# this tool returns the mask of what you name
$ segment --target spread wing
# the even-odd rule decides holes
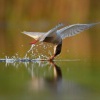
[[[100,24],[100,21],[99,23],[85,24],[78,24],[70,25],[59,30],[57,30],[57,33],[60,34],[62,39],[64,39],[64,38],[73,36],[79,33],[84,31],[85,30],[90,29],[88,28],[92,27],[97,24]]]
[[[24,33],[26,35],[27,35],[35,39],[35,40],[40,39],[38,38],[45,34],[45,32],[29,32],[23,31],[25,32],[21,32]]]

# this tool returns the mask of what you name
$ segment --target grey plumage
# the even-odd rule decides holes
[[[83,32],[83,31],[88,29],[98,24],[100,24],[100,22],[96,23],[86,24],[75,24],[64,27],[60,29],[57,29],[63,26],[63,24],[59,24],[55,27],[47,32],[22,32],[25,34],[35,39],[36,40],[38,40],[40,42],[46,42],[51,43],[55,45],[54,51],[54,55],[50,58],[53,59],[54,59],[54,57],[58,55],[59,53],[60,55],[62,44],[62,40],[68,37],[70,37],[80,33]]]

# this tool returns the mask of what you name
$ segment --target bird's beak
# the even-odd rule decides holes
[[[29,44],[35,44],[39,41],[37,40],[34,41]]]

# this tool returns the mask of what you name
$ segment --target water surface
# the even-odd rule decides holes
[[[52,62],[44,61],[22,62],[0,62],[0,99],[3,100],[47,100],[99,100],[100,98],[100,74],[100,67],[99,61],[91,60],[69,60],[63,61],[59,60],[61,61],[56,61]]]

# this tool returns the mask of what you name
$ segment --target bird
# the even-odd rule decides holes
[[[98,24],[100,24],[100,22],[95,23],[83,24],[74,24],[63,27],[65,25],[62,23],[60,23],[55,26],[55,27],[50,30],[46,32],[29,32],[25,31],[21,32],[24,33],[24,34],[29,36],[35,39],[35,41],[30,43],[32,44],[36,44],[38,42],[45,42],[50,43],[54,45],[54,54],[47,60],[52,61],[53,61],[55,57],[61,53],[62,45],[62,40],[68,37],[70,37],[75,36],[75,35],[80,33],[83,32],[83,31],[88,29]],[[61,28],[62,27],[64,28]]]

